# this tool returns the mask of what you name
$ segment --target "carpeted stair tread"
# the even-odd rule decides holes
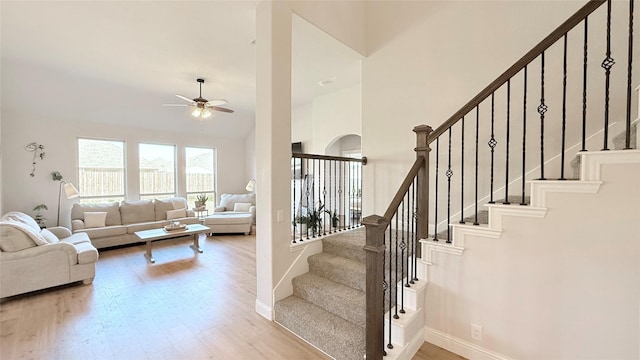
[[[366,323],[366,314],[365,310],[366,296],[365,292],[344,285],[311,273],[306,273],[293,279],[294,296],[301,298],[312,303],[357,325],[364,327]]]
[[[365,263],[366,255],[363,249],[366,241],[365,235],[366,233],[364,227],[355,230],[343,232],[326,237],[322,240],[323,244],[323,252],[324,252],[344,257]]]
[[[365,353],[365,329],[296,296],[291,296],[275,303],[275,321],[338,360],[362,360]]]
[[[362,291],[366,291],[366,265],[362,262],[323,252],[308,257],[309,271],[310,272],[328,279]]]

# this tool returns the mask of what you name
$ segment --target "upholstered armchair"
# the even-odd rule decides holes
[[[41,230],[37,223],[28,215],[18,212],[11,212],[4,215],[0,220],[0,298],[11,296],[64,284],[80,281],[86,284],[91,284],[95,275],[95,267],[98,257],[98,253],[86,234],[82,233],[71,234],[69,230],[63,227],[55,227]]]
[[[222,194],[220,198],[220,205],[214,208],[214,213],[248,213],[252,215],[252,223],[255,224],[256,214],[256,201],[255,194],[252,193],[248,194]]]

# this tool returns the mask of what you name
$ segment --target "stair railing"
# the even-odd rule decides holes
[[[296,243],[333,233],[356,228],[361,226],[362,214],[362,166],[367,164],[366,157],[356,158],[309,154],[293,153],[291,158],[292,170],[292,243]]]
[[[612,32],[612,0],[591,0],[460,109],[433,131],[426,124],[413,128],[417,135],[416,161],[383,216],[374,215],[364,218],[362,222],[366,227],[367,281],[366,359],[381,359],[387,349],[393,348],[391,322],[402,313],[402,287],[417,281],[415,261],[419,255],[418,240],[423,239],[452,242],[451,228],[454,216],[459,218],[458,223],[478,226],[481,222],[478,207],[481,203],[510,205],[510,189],[517,191],[516,204],[527,205],[525,182],[532,180],[570,180],[565,167],[570,154],[590,149],[609,150],[609,129],[615,125],[609,119],[623,119],[624,150],[631,149],[631,94],[632,88],[634,0],[614,2],[618,12],[629,10],[625,34]],[[627,52],[626,82],[614,81],[612,77],[614,46],[618,54]],[[602,78],[589,63],[595,52],[601,53],[603,59],[599,67],[604,73]],[[576,54],[575,47],[579,47],[579,70],[571,72],[568,64],[576,61],[567,54]],[[560,79],[549,76],[554,65],[562,69]],[[588,36],[604,38],[604,44],[592,44]],[[592,23],[604,22],[604,29],[589,28],[590,18]],[[590,16],[597,8],[606,3],[606,11]],[[408,265],[399,271],[396,265],[399,258]],[[602,137],[602,147],[592,143]],[[494,199],[499,193],[505,195],[502,201]],[[540,101],[531,106],[533,95]],[[433,228],[433,236],[429,237],[429,223]],[[473,177],[465,182],[465,173]],[[487,148],[480,148],[480,142],[487,144]],[[495,150],[504,148],[504,153]],[[429,182],[432,173],[433,185]]]

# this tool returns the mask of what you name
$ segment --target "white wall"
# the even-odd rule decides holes
[[[453,2],[435,1],[423,2],[400,1],[396,2],[367,2],[367,26],[369,56],[364,59],[362,67],[362,83],[363,123],[362,128],[363,152],[370,161],[364,169],[364,214],[383,213],[414,160],[415,137],[411,129],[418,124],[427,124],[435,128],[579,8],[584,3],[575,1],[560,2],[538,1],[467,1]]]
[[[245,176],[247,180],[245,184],[250,180],[256,178],[256,166],[255,143],[256,137],[255,126],[249,133],[245,142],[245,152],[246,156],[245,167]]]
[[[545,218],[504,217],[502,237],[495,239],[467,236],[465,240],[465,250],[462,256],[435,253],[434,265],[429,267],[426,326],[513,359],[623,359],[628,360],[640,358],[640,217],[637,206],[640,202],[640,188],[637,183],[640,173],[640,164],[606,165],[602,168],[603,183],[598,194],[551,193],[547,199],[547,213]],[[483,341],[471,339],[471,322],[483,327]]]
[[[256,245],[257,289],[256,310],[262,315],[270,319],[274,299],[272,291],[295,259],[289,250],[290,240],[290,222],[283,219],[291,219],[290,173],[291,115],[291,18],[293,12],[310,21],[350,47],[364,53],[365,46],[364,25],[364,2],[329,2],[312,1],[308,2],[264,2],[259,5],[256,12],[257,56],[257,93],[256,116],[256,157],[257,185],[261,190],[257,194],[257,226]],[[283,213],[280,222],[278,212]]]
[[[313,106],[311,102],[306,104],[300,105],[292,108],[291,115],[291,140],[293,143],[298,142],[302,142],[303,150],[305,152],[310,152],[310,149],[314,148],[313,143]]]
[[[55,170],[60,172],[67,181],[77,184],[77,137],[122,140],[126,142],[126,161],[129,165],[126,179],[128,199],[138,199],[139,191],[137,167],[132,165],[138,163],[138,142],[145,142],[177,145],[179,169],[184,169],[185,164],[181,156],[185,146],[213,147],[217,149],[218,170],[218,193],[233,192],[245,192],[246,179],[245,171],[237,171],[245,169],[245,143],[230,139],[217,139],[197,134],[176,133],[138,129],[134,126],[127,127],[106,125],[80,121],[70,105],[70,114],[52,114],[48,117],[33,116],[26,110],[20,113],[2,108],[2,154],[11,153],[10,157],[3,156],[2,167],[2,208],[4,212],[16,210],[31,214],[31,210],[36,204],[45,203],[50,209],[44,213],[49,226],[54,225],[57,217],[57,202],[59,183],[51,180],[50,172]],[[25,150],[25,146],[32,142],[36,142],[45,146],[45,158],[37,160],[35,177],[29,177],[33,153]],[[69,216],[72,200],[68,200],[63,197],[61,208],[61,225],[70,226]],[[177,189],[180,196],[186,196],[185,183],[178,176]]]

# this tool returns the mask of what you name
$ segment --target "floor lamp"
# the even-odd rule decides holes
[[[58,205],[57,216],[57,221],[56,225],[59,226],[60,209],[61,199],[62,188],[64,187],[65,194],[67,199],[70,199],[75,198],[79,196],[79,192],[78,191],[72,183],[67,183],[66,181],[62,180],[61,181],[59,190]]]

